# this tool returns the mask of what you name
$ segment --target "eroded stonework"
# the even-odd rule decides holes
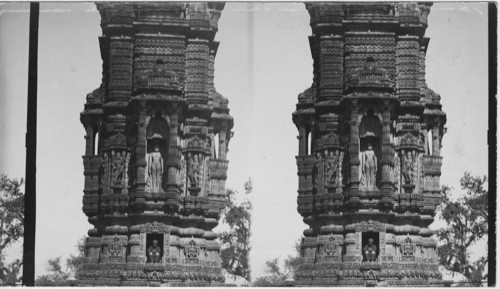
[[[81,121],[86,130],[86,151],[83,157],[85,181],[83,209],[94,229],[89,230],[85,248],[85,262],[77,277],[81,285],[100,285],[141,286],[156,285],[221,286],[225,282],[221,271],[220,246],[212,229],[217,226],[221,210],[225,205],[225,183],[228,164],[226,157],[228,143],[232,135],[233,119],[229,114],[228,103],[214,88],[214,60],[219,43],[213,40],[224,4],[213,2],[179,3],[173,2],[145,3],[98,3],[103,34],[99,39],[103,66],[102,85],[88,95]]]
[[[401,4],[391,3],[306,3],[310,15],[312,31],[309,41],[314,62],[314,76],[312,86],[299,95],[293,120],[299,131],[299,154],[296,158],[299,178],[298,210],[307,226],[301,245],[301,263],[295,277],[296,285],[321,286],[445,286],[438,268],[437,245],[428,226],[434,221],[436,207],[440,202],[441,142],[445,129],[446,115],[441,109],[440,96],[427,87],[425,80],[425,57],[429,38],[424,36],[431,3],[406,2]]]

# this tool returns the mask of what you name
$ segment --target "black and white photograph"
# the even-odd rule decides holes
[[[115,2],[20,2],[0,2],[0,286],[175,287],[494,287],[496,283],[496,232],[497,2],[383,2],[377,1],[235,2],[200,1],[192,2],[153,1]]]

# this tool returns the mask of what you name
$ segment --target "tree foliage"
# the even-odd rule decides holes
[[[253,283],[252,286],[259,287],[264,287],[287,286],[286,281],[293,279],[296,271],[300,263],[300,245],[301,237],[294,245],[295,255],[289,255],[284,260],[282,266],[279,258],[275,258],[266,262],[265,272],[271,275],[257,278]]]
[[[0,285],[14,285],[22,280],[20,273],[22,265],[22,258],[18,258],[9,264],[5,264],[5,250],[10,246],[23,238],[24,232],[24,193],[21,189],[24,183],[23,179],[18,180],[9,178],[3,174],[0,177]]]
[[[223,218],[223,222],[229,226],[229,230],[218,234],[221,241],[221,250],[222,268],[226,270],[229,274],[233,275],[235,279],[239,276],[250,282],[249,253],[251,248],[249,240],[250,236],[251,220],[251,202],[247,199],[238,203],[234,198],[239,192],[229,189],[227,191],[226,206],[222,213]],[[251,178],[244,184],[245,194],[248,195],[252,192],[252,185]]]
[[[470,255],[472,246],[488,234],[488,192],[485,188],[485,184],[487,180],[486,176],[480,177],[474,177],[467,171],[460,180],[461,188],[466,192],[464,196],[456,200],[451,200],[449,196],[452,189],[448,187],[443,187],[443,202],[440,207],[442,218],[447,222],[448,226],[438,231],[438,237],[442,244],[439,247],[440,265],[454,274],[462,274],[472,286],[481,286],[481,282],[488,277],[486,271],[488,261],[487,250],[484,251],[485,256],[480,257],[477,261],[472,261]]]
[[[55,258],[49,259],[47,266],[48,274],[37,277],[35,281],[35,286],[75,286],[74,279],[80,267],[83,263],[84,259],[85,237],[82,237],[78,242],[77,246],[78,250],[78,255],[71,254],[69,258],[67,258],[65,264],[65,268],[63,268],[61,256]]]

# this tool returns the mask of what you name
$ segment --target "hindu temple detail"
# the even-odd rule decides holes
[[[139,286],[157,285],[220,286],[225,282],[221,271],[220,246],[212,229],[217,226],[226,197],[225,184],[228,163],[226,156],[228,143],[232,135],[233,119],[229,114],[228,101],[214,89],[214,61],[219,43],[213,40],[224,3],[210,2],[179,3],[175,2],[153,3],[131,3],[97,3],[101,17],[102,35],[99,39],[102,61],[102,82],[99,88],[88,94],[81,121],[86,131],[86,149],[83,158],[85,180],[83,210],[94,227],[89,232],[85,247],[85,263],[77,277],[82,285],[105,285]]]
[[[307,225],[301,245],[301,263],[295,277],[296,285],[377,286],[441,286],[446,284],[438,269],[437,245],[428,226],[434,221],[436,207],[440,202],[441,142],[445,129],[446,115],[441,109],[440,96],[427,87],[425,79],[425,59],[429,38],[424,36],[431,3],[314,3],[306,3],[313,35],[309,39],[313,60],[313,84],[300,95],[292,120],[298,128],[299,151],[297,158],[299,183],[297,204],[299,212]]]

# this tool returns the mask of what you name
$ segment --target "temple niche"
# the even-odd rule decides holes
[[[146,190],[155,191],[162,191],[164,187],[166,178],[165,177],[166,162],[168,161],[169,133],[169,124],[167,120],[163,118],[161,112],[156,112],[153,117],[151,117],[146,128],[147,150],[147,179]]]
[[[425,58],[429,40],[425,35],[431,3],[341,3],[311,2],[305,4],[311,19],[312,35],[309,39],[314,65],[312,86],[299,95],[293,120],[298,130],[299,149],[296,157],[299,181],[297,203],[297,209],[308,227],[303,233],[300,264],[295,275],[295,286],[443,286],[451,283],[442,280],[434,231],[428,228],[433,221],[441,198],[439,186],[442,159],[440,149],[445,131],[446,115],[441,109],[440,96],[427,87],[425,80]]]
[[[225,183],[228,169],[227,146],[232,135],[233,119],[229,114],[228,100],[217,92],[214,86],[214,63],[219,42],[213,40],[217,31],[217,23],[225,4],[217,2],[107,3],[96,3],[101,16],[102,35],[98,38],[103,61],[102,82],[100,87],[87,95],[85,108],[80,117],[85,129],[86,149],[83,158],[85,182],[83,198],[83,210],[92,226],[86,239],[84,263],[76,276],[80,286],[223,286],[225,281],[221,266],[220,245],[213,230],[219,223],[220,214],[226,203]],[[215,135],[219,142],[217,154],[212,147]]]
[[[380,172],[379,168],[381,152],[381,127],[379,119],[373,115],[373,111],[371,109],[366,116],[364,116],[359,126],[360,162],[361,174],[360,187],[369,190],[377,188],[377,180],[380,179]]]

